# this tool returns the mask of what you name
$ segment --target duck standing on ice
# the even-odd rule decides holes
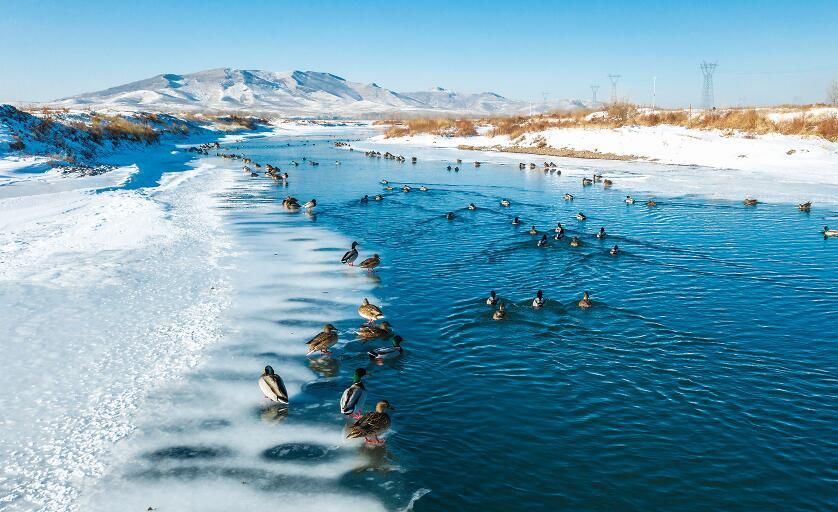
[[[323,354],[332,354],[328,349],[336,344],[338,340],[338,334],[333,325],[331,324],[325,324],[323,331],[318,334],[306,343],[309,349],[307,355],[309,355],[319,350]]]
[[[376,321],[384,317],[382,310],[378,306],[371,304],[367,298],[364,298],[362,304],[358,307],[358,312],[360,316],[368,321],[367,324],[372,324]]]
[[[352,241],[351,249],[344,254],[341,260],[342,263],[352,266],[354,265],[354,261],[358,258],[359,252],[358,254],[357,246],[359,245],[357,241]]]
[[[387,400],[381,400],[376,405],[376,410],[363,415],[355,422],[346,436],[347,439],[364,437],[367,442],[373,444],[384,444],[384,441],[380,440],[379,436],[386,432],[390,428],[391,420],[386,411],[395,409]]]
[[[362,261],[359,266],[366,269],[370,272],[380,264],[380,258],[378,254],[374,254],[373,256]]]
[[[266,366],[259,380],[259,387],[265,397],[275,402],[283,404],[288,404],[288,395],[287,390],[280,376],[276,374],[271,366]]]
[[[362,379],[366,374],[366,369],[359,368],[355,370],[352,383],[343,393],[340,400],[340,410],[342,414],[358,419],[363,415],[363,406],[366,399],[367,392]]]

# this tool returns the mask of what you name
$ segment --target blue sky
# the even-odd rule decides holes
[[[445,1],[411,2],[225,1],[135,1],[129,2],[0,0],[0,101],[41,101],[100,89],[162,73],[185,73],[216,67],[235,67],[248,69],[329,71],[354,81],[371,82],[400,91],[427,89],[437,85],[465,92],[491,91],[519,99],[590,97],[589,84],[600,84],[599,98],[608,98],[608,73],[622,74],[618,94],[640,103],[651,102],[652,78],[657,77],[657,103],[670,106],[700,103],[702,78],[697,64],[704,59],[719,61],[715,82],[717,104],[760,104],[823,101],[828,81],[838,78],[838,1],[695,1],[463,2]]]

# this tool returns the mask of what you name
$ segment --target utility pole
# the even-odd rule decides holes
[[[597,92],[600,86],[598,85],[590,85],[590,86],[592,93],[592,107],[595,107],[597,103]]]
[[[714,107],[714,92],[713,75],[717,66],[716,62],[703,61],[700,66],[703,76],[703,83],[702,106],[706,109],[710,109]]]
[[[608,77],[611,82],[612,86],[611,91],[611,102],[616,103],[618,99],[617,92],[617,84],[622,75],[616,74],[609,74]]]
[[[652,105],[652,109],[654,110],[656,106],[656,76],[654,76],[653,79],[653,90]]]

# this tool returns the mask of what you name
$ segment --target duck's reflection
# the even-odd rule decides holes
[[[336,359],[327,356],[323,357],[309,359],[309,368],[323,377],[329,378],[337,376],[339,369],[339,363]]]
[[[259,412],[261,420],[267,423],[272,423],[276,424],[284,422],[288,416],[288,405],[284,404],[271,402],[261,406]]]

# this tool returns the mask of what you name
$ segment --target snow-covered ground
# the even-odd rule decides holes
[[[475,154],[475,159],[508,163],[554,161],[571,170],[600,170],[614,179],[616,186],[635,191],[677,196],[692,194],[722,199],[742,200],[747,196],[770,202],[799,202],[838,203],[838,144],[820,138],[778,135],[725,134],[717,130],[698,130],[666,125],[652,127],[633,126],[614,129],[571,128],[553,129],[526,134],[522,140],[511,141],[508,136],[489,137],[487,127],[482,127],[476,137],[449,137],[430,135],[388,138],[380,134],[355,145],[357,149],[373,149],[409,152],[431,149],[451,149],[463,145],[485,147],[535,146],[538,140],[544,140],[549,147],[639,156],[639,161],[587,160],[512,153],[483,152]],[[435,151],[425,154],[432,158],[449,159],[453,152]]]

